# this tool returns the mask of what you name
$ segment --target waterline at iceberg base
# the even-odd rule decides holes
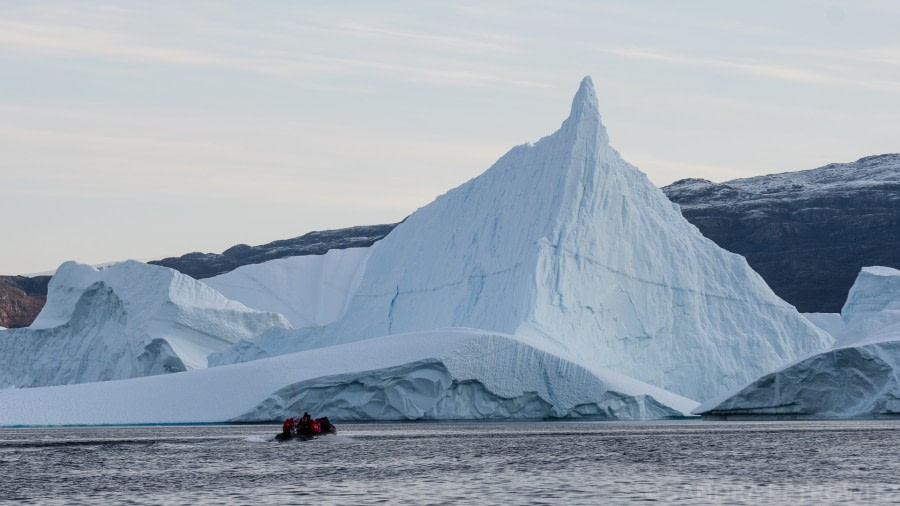
[[[61,383],[115,380],[53,387],[0,391],[0,425],[147,423],[189,423],[272,420],[307,409],[336,420],[394,420],[653,419],[687,416],[697,403],[791,361],[826,349],[834,340],[774,294],[741,256],[726,252],[704,237],[641,171],[624,161],[610,144],[590,77],[583,79],[560,129],[534,143],[514,147],[481,175],[439,197],[411,215],[371,248],[251,265],[203,284],[162,267],[128,262],[100,272],[70,265],[72,283],[52,283],[47,306],[36,322],[52,332],[54,350],[77,350],[42,354],[54,361],[35,359],[36,329],[0,334],[1,362],[21,365],[3,385],[41,387]],[[80,364],[87,356],[100,373],[30,378],[29,366]],[[183,366],[140,367],[147,344],[166,342],[153,357],[177,358]],[[126,366],[106,374],[104,359],[123,359]],[[91,288],[98,279],[109,286]]]
[[[469,329],[447,329],[423,333],[402,334],[221,367],[124,380],[40,388],[0,390],[0,426],[204,423],[239,421],[272,421],[304,410],[327,415],[334,420],[366,420],[493,419],[497,420],[558,419],[635,420],[686,416],[698,403],[610,371],[589,369],[505,335]]]
[[[708,401],[696,409],[695,413],[711,419],[739,419],[761,417],[791,418],[865,418],[900,417],[900,270],[884,267],[867,267],[862,269],[850,291],[839,320],[830,326],[837,340],[832,349],[795,362],[766,375],[744,387]]]

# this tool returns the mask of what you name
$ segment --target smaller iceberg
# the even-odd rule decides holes
[[[49,283],[47,303],[30,328],[5,330],[0,338],[0,387],[35,387],[123,379],[208,367],[207,355],[223,350],[242,339],[249,339],[271,329],[291,329],[290,323],[279,314],[257,311],[230,300],[206,285],[174,270],[133,261],[127,261],[102,270],[73,262],[63,263]]]
[[[740,389],[704,403],[693,412],[707,417],[776,416],[806,416],[826,418],[878,417],[900,415],[900,271],[886,267],[867,267],[862,269],[849,294],[841,313],[841,323],[830,317],[818,317],[817,324],[828,328],[837,339],[832,349],[800,360],[767,375]]]

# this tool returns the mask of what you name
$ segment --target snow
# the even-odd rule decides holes
[[[889,340],[900,339],[900,271],[887,267],[875,266],[862,269],[849,293],[841,313],[845,326],[834,347],[845,347]]]
[[[394,335],[351,344],[296,353],[241,364],[125,380],[40,388],[0,390],[0,426],[36,425],[164,423],[200,423],[234,421],[271,421],[305,411],[336,420],[501,419],[505,420],[557,418],[576,419],[652,419],[683,415],[697,403],[603,369],[588,369],[525,344],[511,336],[471,329],[444,329],[423,333]]]
[[[128,260],[103,270],[72,262],[63,263],[49,283],[47,303],[30,328],[5,330],[0,341],[0,386],[31,387],[119,379],[207,367],[207,356],[210,352],[222,350],[241,339],[251,338],[271,328],[292,328],[281,315],[256,311],[226,298],[204,284],[170,269]]]
[[[532,144],[515,147],[480,176],[452,190],[417,211],[373,247],[357,291],[351,297],[343,317],[331,324],[292,331],[275,330],[210,357],[210,364],[226,364],[400,333],[425,331],[442,327],[470,327],[515,335],[519,340],[554,351],[557,355],[612,370],[691,398],[707,398],[799,357],[826,349],[833,341],[772,292],[741,256],[726,252],[702,236],[644,174],[626,162],[610,146],[591,80],[585,78],[559,131]]]
[[[129,261],[101,271],[74,263],[63,264],[51,282],[48,303],[31,328],[6,330],[0,338],[0,387],[63,386],[0,390],[0,424],[178,423],[273,420],[302,409],[338,419],[649,419],[683,415],[698,405],[686,397],[702,398],[745,382],[784,363],[827,348],[834,340],[773,294],[742,257],[724,251],[700,234],[647,178],[610,147],[590,78],[585,78],[559,131],[534,143],[513,148],[488,171],[421,208],[371,248],[249,266],[204,283],[165,268]],[[256,311],[219,293],[213,287],[251,306],[284,312],[305,327],[295,330],[281,314]]]
[[[900,414],[900,308],[900,271],[886,267],[864,267],[849,293],[841,314],[843,325],[834,330],[837,340],[832,349],[795,362],[762,377],[744,387],[705,402],[695,412],[699,414],[732,416],[737,415],[796,415],[838,418]]]
[[[841,313],[819,313],[803,314],[806,318],[835,337],[836,341],[834,347],[845,347],[892,339],[900,335],[900,271],[891,267],[874,266],[862,268],[850,292]]]
[[[668,189],[672,195],[706,193],[708,198],[690,202],[690,208],[700,208],[720,205],[722,200],[726,200],[733,206],[741,206],[748,202],[772,199],[780,200],[787,198],[798,201],[821,198],[827,195],[845,195],[848,191],[855,192],[882,187],[892,187],[900,183],[900,154],[895,153],[865,157],[850,163],[830,164],[821,168],[731,180],[723,183],[716,183],[703,179],[686,179],[675,182]]]
[[[803,317],[820,329],[826,332],[836,338],[843,330],[845,326],[840,313],[801,313]]]
[[[336,321],[343,315],[350,297],[358,287],[371,250],[367,248],[352,248],[340,250],[333,249],[322,255],[307,255],[274,260],[263,263],[244,266],[225,274],[201,280],[226,297],[258,310],[279,313],[286,317],[294,327],[319,326]]]

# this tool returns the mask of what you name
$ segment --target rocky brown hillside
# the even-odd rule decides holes
[[[50,276],[29,277],[17,276],[0,276],[0,326],[10,328],[24,327],[30,325],[36,317],[46,301],[47,287]]]

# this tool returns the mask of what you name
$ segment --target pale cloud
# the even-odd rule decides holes
[[[435,48],[459,51],[478,52],[488,51],[503,53],[509,53],[514,51],[511,37],[495,35],[491,36],[467,36],[463,37],[437,34],[382,27],[363,23],[344,23],[337,27],[345,33],[365,38],[381,40],[392,39],[427,45]]]
[[[0,105],[0,149],[4,154],[0,167],[5,188],[22,195],[53,198],[75,193],[86,198],[132,201],[163,199],[198,199],[206,201],[253,199],[290,203],[298,201],[328,205],[346,205],[391,211],[395,214],[408,213],[450,188],[480,173],[504,151],[505,146],[378,131],[297,120],[257,119],[224,115],[205,118],[141,108],[71,109]],[[391,165],[405,165],[412,168],[402,172]]]
[[[315,57],[315,59],[334,64],[346,71],[374,71],[386,76],[402,76],[407,80],[414,82],[426,82],[438,84],[448,84],[477,87],[509,85],[525,88],[540,89],[549,87],[546,83],[533,80],[516,78],[479,70],[438,68],[415,65],[392,63],[380,61],[344,58],[322,57]]]
[[[645,172],[654,183],[661,187],[684,178],[689,174],[692,178],[701,178],[716,182],[722,182],[728,180],[751,176],[757,174],[754,170],[740,167],[710,164],[690,161],[666,159],[642,152],[627,152],[622,155],[626,160]]]
[[[467,87],[508,86],[536,89],[548,87],[546,83],[485,71],[466,65],[462,68],[439,67],[324,55],[293,55],[287,53],[275,56],[261,57],[251,55],[240,57],[193,49],[162,47],[137,41],[123,34],[99,30],[31,23],[0,21],[0,47],[71,57],[94,58],[185,66],[214,67],[247,72],[286,76],[329,75],[371,73],[403,81]],[[421,34],[405,34],[412,37],[421,37]]]
[[[0,3],[0,58],[3,62],[0,107],[0,206],[20,218],[7,224],[8,236],[24,238],[0,260],[8,272],[24,271],[26,262],[51,265],[76,254],[98,259],[125,257],[119,245],[142,257],[160,251],[220,250],[237,242],[261,242],[317,229],[397,220],[451,188],[482,172],[512,145],[550,132],[564,117],[579,78],[593,73],[616,146],[659,185],[690,176],[719,181],[779,170],[814,166],[897,149],[891,126],[900,113],[896,15],[844,1],[845,18],[839,31],[827,24],[828,5],[775,2],[747,4],[710,2],[697,9],[675,2],[463,2],[414,4],[282,2],[260,5],[237,2],[137,2],[48,0]],[[703,87],[678,85],[703,79]],[[44,253],[61,257],[38,261]],[[117,233],[101,230],[98,220]]]
[[[17,49],[47,54],[88,58],[102,58],[126,61],[135,61],[179,65],[216,67],[253,72],[280,74],[326,73],[340,70],[337,65],[328,65],[324,59],[319,61],[271,61],[230,57],[207,51],[179,48],[167,48],[141,43],[119,33],[99,30],[53,25],[0,21],[0,47]]]
[[[770,51],[781,54],[807,58],[812,57],[826,61],[843,60],[843,64],[848,62],[878,64],[900,67],[900,46],[884,46],[849,50],[838,50],[803,48],[769,48]]]
[[[871,79],[871,80],[850,79],[836,76],[796,66],[792,66],[714,58],[688,56],[636,48],[602,47],[595,49],[602,53],[625,58],[659,62],[677,65],[685,65],[725,70],[781,80],[814,84],[848,87],[862,89],[900,93],[900,81]]]

